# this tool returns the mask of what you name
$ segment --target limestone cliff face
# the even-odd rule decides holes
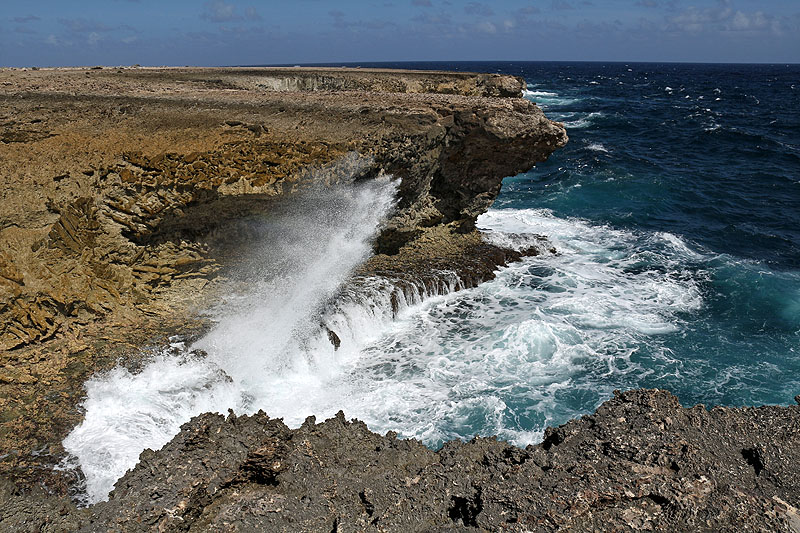
[[[203,243],[203,236],[221,222],[266,208],[263,199],[289,193],[320,177],[336,180],[355,171],[361,179],[384,172],[402,178],[399,208],[379,240],[379,251],[393,253],[428,227],[452,223],[467,231],[498,194],[502,178],[530,168],[566,142],[565,128],[546,119],[535,105],[520,98],[494,98],[418,93],[426,90],[472,94],[517,94],[520,82],[512,77],[434,73],[387,74],[361,71],[179,70],[0,72],[3,141],[0,145],[4,188],[0,221],[0,311],[4,318],[0,336],[0,349],[11,349],[54,337],[72,318],[84,323],[126,307],[160,313],[159,304],[168,303],[170,288],[198,290],[218,266]],[[339,79],[321,87],[368,88],[374,92],[352,92],[295,94],[264,92],[258,81],[281,79]]]
[[[208,87],[270,91],[305,92],[332,91],[336,92],[351,91],[363,92],[449,94],[469,96],[504,97],[521,97],[525,86],[522,78],[504,75],[484,73],[401,70],[366,68],[293,67],[288,68],[271,67],[267,68],[201,69],[142,69],[135,71],[134,76],[140,79],[147,79],[149,84],[165,79],[171,82],[178,80]]]
[[[399,207],[376,243],[382,269],[400,268],[391,258],[412,242],[417,259],[461,242],[476,251],[484,248],[470,231],[476,218],[497,196],[502,178],[530,168],[567,141],[564,127],[547,119],[536,105],[520,98],[522,83],[518,78],[493,75],[327,69],[75,69],[24,71],[0,69],[0,330],[0,450],[21,450],[12,457],[13,468],[23,468],[31,458],[23,452],[51,443],[80,418],[74,408],[86,377],[137,351],[149,338],[195,327],[193,311],[212,292],[228,258],[206,237],[224,222],[269,210],[270,202],[311,184],[390,173],[401,179]],[[493,250],[481,264],[481,277],[490,276],[494,263],[510,258]]]

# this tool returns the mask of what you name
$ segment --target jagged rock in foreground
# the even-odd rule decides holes
[[[119,481],[109,501],[81,511],[62,500],[43,498],[38,503],[0,491],[2,527],[7,530],[80,531],[317,531],[321,532],[382,531],[749,531],[800,532],[800,406],[743,408],[683,408],[672,394],[657,390],[636,390],[616,395],[593,414],[546,431],[543,443],[523,449],[493,439],[477,438],[467,443],[451,442],[435,453],[416,441],[371,433],[361,421],[347,422],[342,414],[317,425],[312,418],[295,431],[263,414],[239,417],[204,414],[184,425],[181,432],[160,451],[144,451],[137,466]],[[20,516],[28,520],[22,528]]]

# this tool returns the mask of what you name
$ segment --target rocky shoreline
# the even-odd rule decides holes
[[[342,415],[318,425],[312,419],[295,431],[263,414],[239,417],[208,414],[195,418],[160,452],[144,451],[137,467],[120,480],[109,502],[80,510],[68,498],[74,474],[53,468],[65,457],[61,440],[80,421],[85,379],[118,363],[133,369],[142,363],[142,347],[163,345],[173,333],[191,339],[207,329],[210,320],[200,311],[222,291],[237,253],[228,244],[243,240],[234,223],[269,211],[270,206],[308,188],[390,174],[400,179],[398,207],[377,238],[374,255],[353,276],[388,278],[398,289],[416,283],[435,292],[441,270],[454,273],[465,288],[492,278],[498,266],[550,249],[545,240],[527,250],[509,250],[487,243],[475,228],[475,219],[491,205],[505,177],[531,168],[568,141],[563,125],[548,120],[536,105],[521,98],[523,81],[506,75],[355,69],[205,69],[98,68],[84,69],[0,70],[0,324],[0,529],[7,531],[546,531],[561,530],[800,531],[800,407],[684,409],[665,391],[630,391],[608,401],[594,414],[548,431],[543,443],[523,450],[492,439],[448,443],[436,453],[415,441],[377,435]]]
[[[530,168],[568,140],[563,126],[548,120],[537,106],[521,98],[522,79],[499,75],[350,69],[193,69],[105,68],[85,69],[0,70],[0,172],[4,184],[0,204],[0,474],[26,486],[44,485],[63,493],[69,482],[51,468],[64,455],[59,441],[83,418],[78,407],[86,378],[120,363],[135,369],[142,356],[142,347],[163,345],[175,332],[190,338],[209,325],[201,311],[223,285],[236,255],[227,244],[246,241],[232,222],[268,212],[271,204],[307,187],[390,174],[401,179],[398,208],[378,239],[375,257],[360,273],[428,277],[433,266],[461,271],[468,286],[492,277],[495,267],[520,255],[484,243],[474,228],[475,217],[487,209],[499,191],[502,178]],[[212,237],[225,229],[225,247]]]
[[[346,420],[342,413],[318,425],[312,416],[295,431],[261,413],[251,416],[204,414],[184,425],[180,433],[160,451],[143,451],[138,465],[118,482],[108,501],[80,510],[64,497],[48,496],[39,491],[24,496],[8,484],[0,485],[0,523],[6,531],[285,531],[399,531],[753,531],[800,532],[800,407],[716,408],[683,408],[668,391],[638,390],[616,394],[593,414],[546,431],[543,443],[521,449],[489,437],[450,442],[434,452],[415,440],[400,440],[391,431],[383,436],[370,432],[362,422]]]

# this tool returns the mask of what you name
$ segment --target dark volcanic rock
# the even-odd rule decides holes
[[[682,408],[674,396],[659,390],[636,390],[616,395],[591,415],[547,431],[543,443],[523,450],[493,439],[477,438],[467,443],[451,442],[435,453],[415,441],[371,433],[362,422],[347,422],[342,414],[317,426],[312,418],[295,431],[263,414],[240,417],[205,414],[184,425],[180,434],[158,452],[144,451],[139,464],[118,482],[110,500],[83,512],[65,507],[61,500],[28,501],[27,508],[4,492],[2,528],[21,515],[49,516],[66,531],[631,531],[800,531],[800,407],[716,408]]]

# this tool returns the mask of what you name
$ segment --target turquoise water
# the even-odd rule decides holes
[[[542,233],[557,243],[561,256],[531,259],[505,270],[490,284],[427,307],[401,337],[393,336],[373,351],[376,358],[394,347],[428,381],[418,391],[439,391],[430,401],[441,407],[420,406],[409,424],[407,412],[396,417],[406,434],[421,436],[434,446],[447,438],[496,433],[523,444],[545,427],[591,411],[616,388],[653,387],[669,389],[685,404],[730,405],[790,404],[800,388],[800,65],[684,65],[569,63],[427,63],[402,66],[510,73],[527,80],[526,97],[541,106],[549,117],[567,125],[570,144],[528,173],[506,179],[500,196],[480,224],[499,240],[511,233]],[[436,374],[443,365],[451,375]]]
[[[636,358],[653,373],[622,381],[621,385],[669,388],[685,402],[734,405],[790,402],[800,391],[800,86],[800,66],[571,64],[529,67],[524,74],[530,85],[527,97],[539,102],[551,118],[566,121],[572,143],[535,171],[507,180],[496,209],[535,207],[550,209],[556,217],[575,217],[644,235],[666,232],[678,237],[692,253],[667,266],[645,259],[636,268],[664,269],[666,275],[696,278],[703,305],[681,315],[682,327],[640,347]],[[653,344],[672,354],[669,364],[652,360]],[[638,252],[658,254],[658,248],[644,246]],[[538,99],[537,92],[549,90],[557,95]]]
[[[558,251],[524,259],[498,271],[496,278],[475,288],[441,295],[416,293],[397,303],[386,279],[365,279],[349,292],[340,286],[367,256],[381,219],[391,210],[397,185],[386,180],[343,186],[331,197],[330,191],[315,191],[254,229],[262,244],[250,246],[249,269],[211,312],[217,325],[191,347],[178,340],[152,354],[151,362],[135,375],[122,367],[87,381],[86,418],[63,442],[86,476],[86,501],[102,501],[118,477],[135,464],[144,447],[159,448],[192,416],[206,411],[251,413],[260,409],[296,428],[307,416],[330,417],[341,409],[378,432],[393,431],[437,448],[446,440],[493,434],[522,446],[540,441],[545,428],[594,411],[616,389],[653,387],[671,390],[686,405],[790,404],[800,391],[800,103],[798,66],[650,65],[551,63],[396,64],[401,67],[504,72],[523,76],[529,84],[525,95],[568,128],[570,143],[532,171],[506,179],[494,207],[477,221],[488,239],[504,246],[528,248],[544,234]],[[339,335],[341,346],[335,351],[322,324]],[[279,264],[304,265],[281,272]],[[452,290],[459,281],[444,272]]]

